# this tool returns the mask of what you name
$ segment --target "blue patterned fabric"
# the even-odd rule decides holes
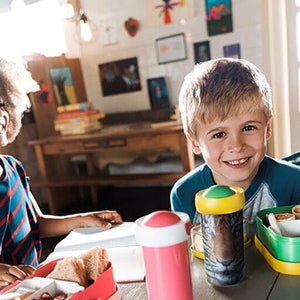
[[[0,182],[0,262],[15,265],[23,264],[37,266],[41,255],[41,243],[37,219],[30,197],[29,182],[22,164],[11,156],[1,155],[0,160],[5,173],[3,178]]]

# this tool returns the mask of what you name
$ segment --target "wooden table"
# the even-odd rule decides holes
[[[165,122],[154,124],[147,123],[105,127],[100,131],[83,135],[65,136],[54,136],[29,142],[30,145],[34,146],[41,177],[37,181],[32,179],[32,185],[43,187],[46,193],[46,196],[50,211],[53,214],[57,213],[64,203],[62,196],[66,199],[66,193],[63,194],[61,189],[66,187],[83,186],[89,186],[91,190],[92,202],[96,202],[97,196],[95,187],[98,186],[125,184],[127,185],[173,183],[178,179],[195,167],[195,162],[191,147],[183,133],[182,126],[174,122]],[[182,164],[182,172],[174,173],[145,174],[131,175],[121,175],[101,176],[97,174],[97,170],[93,161],[93,153],[97,152],[108,151],[113,148],[126,149],[145,149],[168,148],[171,147],[178,147]],[[57,156],[72,155],[81,154],[86,155],[87,172],[87,176],[73,176],[66,171],[68,168],[63,169],[63,161],[58,159]]]
[[[207,282],[206,278],[204,261],[194,257],[191,254],[191,271],[193,287],[193,292],[194,300],[208,299],[219,300],[241,300],[265,299],[272,300],[283,300],[281,299],[295,300],[299,300],[299,290],[300,276],[280,274],[275,271],[270,267],[264,258],[253,245],[245,250],[245,277],[243,281],[236,285],[227,287],[214,287]],[[148,300],[147,289],[146,282],[137,282],[135,283],[118,284],[121,292],[122,300]]]
[[[254,244],[244,250],[245,264],[244,279],[236,285],[224,287],[215,287],[208,283],[206,278],[205,265],[203,260],[195,257],[190,253],[190,262],[193,291],[194,300],[210,299],[213,300],[227,300],[231,299],[256,300],[266,299],[271,300],[278,300],[285,299],[294,300],[299,299],[299,288],[300,276],[288,275],[281,274],[272,269],[265,259],[256,248]],[[134,227],[130,227],[131,222],[119,225],[112,229],[117,232],[123,232],[124,236],[116,234],[120,239],[116,239],[113,233],[106,230],[103,237],[103,231],[96,230],[97,234],[90,235],[95,229],[80,229],[82,236],[80,240],[76,234],[72,239],[70,235],[66,237],[55,247],[54,252],[49,255],[48,259],[53,259],[61,257],[64,255],[68,256],[77,252],[87,250],[96,245],[106,248],[113,247],[129,247],[136,244],[132,239],[134,236]],[[122,300],[148,300],[147,286],[145,281],[123,283],[125,282],[118,282],[118,286],[121,294]],[[136,257],[125,256],[124,258],[127,264],[133,265],[132,259],[137,260]],[[111,236],[113,243],[109,243],[108,233]],[[121,267],[115,264],[115,271]],[[124,231],[124,227],[129,228],[128,231]],[[114,267],[114,258],[112,258],[112,263]],[[83,236],[87,233],[87,239]]]

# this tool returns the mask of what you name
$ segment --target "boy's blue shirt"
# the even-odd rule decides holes
[[[296,204],[300,203],[300,167],[288,162],[274,159],[266,155],[260,165],[259,170],[250,186],[245,192],[246,202],[243,212],[244,218],[245,216],[250,224],[255,223],[255,217],[258,211],[267,208]],[[195,194],[202,189],[206,189],[215,184],[212,177],[210,168],[204,163],[187,174],[176,182],[171,191],[170,197],[172,210],[184,212],[188,214],[192,223],[199,223],[199,216],[195,208]]]

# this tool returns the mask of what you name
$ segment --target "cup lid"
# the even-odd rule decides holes
[[[160,210],[140,218],[135,221],[135,236],[138,243],[143,246],[152,247],[162,247],[174,245],[180,243],[189,239],[191,224],[188,215],[184,213],[180,212],[173,212],[164,210]]]
[[[219,215],[232,213],[240,210],[244,207],[245,203],[245,198],[244,191],[242,188],[235,186],[215,185],[207,189],[202,190],[197,193],[195,197],[195,204],[196,208],[199,213],[208,214],[214,214]]]

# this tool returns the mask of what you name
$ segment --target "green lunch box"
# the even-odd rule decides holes
[[[273,232],[269,227],[269,222],[266,215],[270,213],[275,213],[273,214],[282,213],[291,213],[292,207],[296,205],[292,205],[290,206],[284,206],[266,209],[259,211],[256,216],[256,223],[257,231],[256,235],[267,250],[277,259],[281,261],[290,262],[300,262],[300,237],[289,237],[281,236]]]

